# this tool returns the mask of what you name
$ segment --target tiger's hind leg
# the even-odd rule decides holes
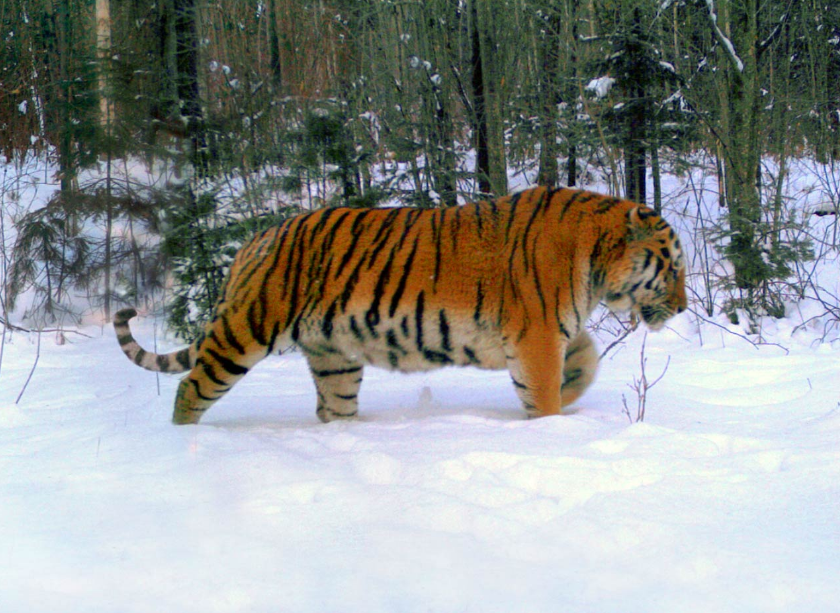
[[[351,419],[356,417],[358,412],[358,394],[362,380],[363,368],[361,363],[351,360],[338,353],[327,353],[318,355],[308,354],[307,359],[315,384],[318,398],[316,415],[324,423],[337,419]]]
[[[599,356],[592,340],[586,331],[582,331],[571,342],[566,349],[563,370],[563,379],[561,396],[563,408],[572,403],[582,395],[595,379],[599,362]]]
[[[255,365],[267,355],[267,348],[254,340],[243,323],[237,320],[234,313],[232,317],[217,316],[206,330],[206,334],[197,351],[195,365],[181,381],[177,391],[172,422],[179,425],[196,424],[210,406],[223,396]]]

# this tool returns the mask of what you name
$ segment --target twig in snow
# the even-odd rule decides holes
[[[660,382],[667,372],[670,362],[670,356],[668,356],[665,367],[662,372],[656,379],[651,382],[648,381],[646,370],[647,357],[645,355],[646,342],[647,334],[644,335],[640,353],[641,378],[637,379],[634,377],[633,385],[627,385],[636,392],[637,400],[635,423],[643,422],[645,417],[647,392]],[[623,411],[632,424],[634,421],[633,417],[628,406],[626,397],[622,393]]]
[[[39,329],[38,333],[38,337],[36,353],[36,357],[31,370],[15,402],[16,406],[19,403],[31,380],[39,361],[40,355],[41,336],[41,332]]]

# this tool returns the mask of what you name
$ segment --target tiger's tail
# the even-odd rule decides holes
[[[151,371],[169,373],[181,373],[189,370],[196,364],[196,347],[195,343],[183,349],[166,354],[159,354],[144,350],[134,338],[127,322],[138,314],[135,308],[128,308],[119,311],[115,314],[113,322],[119,344],[127,357],[137,365]]]
[[[595,345],[587,332],[582,331],[571,341],[566,350],[563,372],[563,381],[561,391],[561,401],[563,406],[569,405],[581,396],[594,380],[598,369],[599,357]]]

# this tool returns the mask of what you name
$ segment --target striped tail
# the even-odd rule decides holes
[[[169,373],[180,373],[188,371],[195,365],[196,357],[195,343],[186,348],[167,354],[158,354],[144,350],[133,337],[128,322],[138,314],[134,308],[128,308],[119,311],[115,314],[113,322],[119,344],[127,357],[137,365],[151,371]]]

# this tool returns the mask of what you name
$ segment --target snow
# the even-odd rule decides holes
[[[597,98],[603,98],[607,96],[615,82],[615,78],[605,76],[593,79],[588,83],[585,89],[594,92]]]
[[[708,328],[698,337],[694,316],[683,313],[664,332],[647,336],[648,375],[658,375],[670,355],[669,371],[649,394],[646,422],[631,424],[622,412],[621,396],[638,373],[642,331],[604,359],[598,380],[569,415],[526,421],[506,374],[456,368],[410,377],[367,368],[360,401],[360,421],[322,425],[314,416],[315,394],[304,360],[295,353],[265,360],[208,413],[200,426],[177,427],[168,423],[178,378],[157,376],[134,366],[122,356],[111,328],[85,327],[60,346],[45,332],[39,363],[19,405],[14,404],[35,359],[35,335],[15,333],[6,349],[0,380],[0,545],[6,561],[0,580],[0,610],[30,612],[385,611],[833,611],[840,597],[840,400],[836,378],[840,368],[840,345],[815,344],[812,331],[775,330],[786,346],[752,344],[723,328]],[[150,317],[136,324],[137,338],[152,347],[153,323]],[[168,339],[157,339],[163,350],[176,346]]]

